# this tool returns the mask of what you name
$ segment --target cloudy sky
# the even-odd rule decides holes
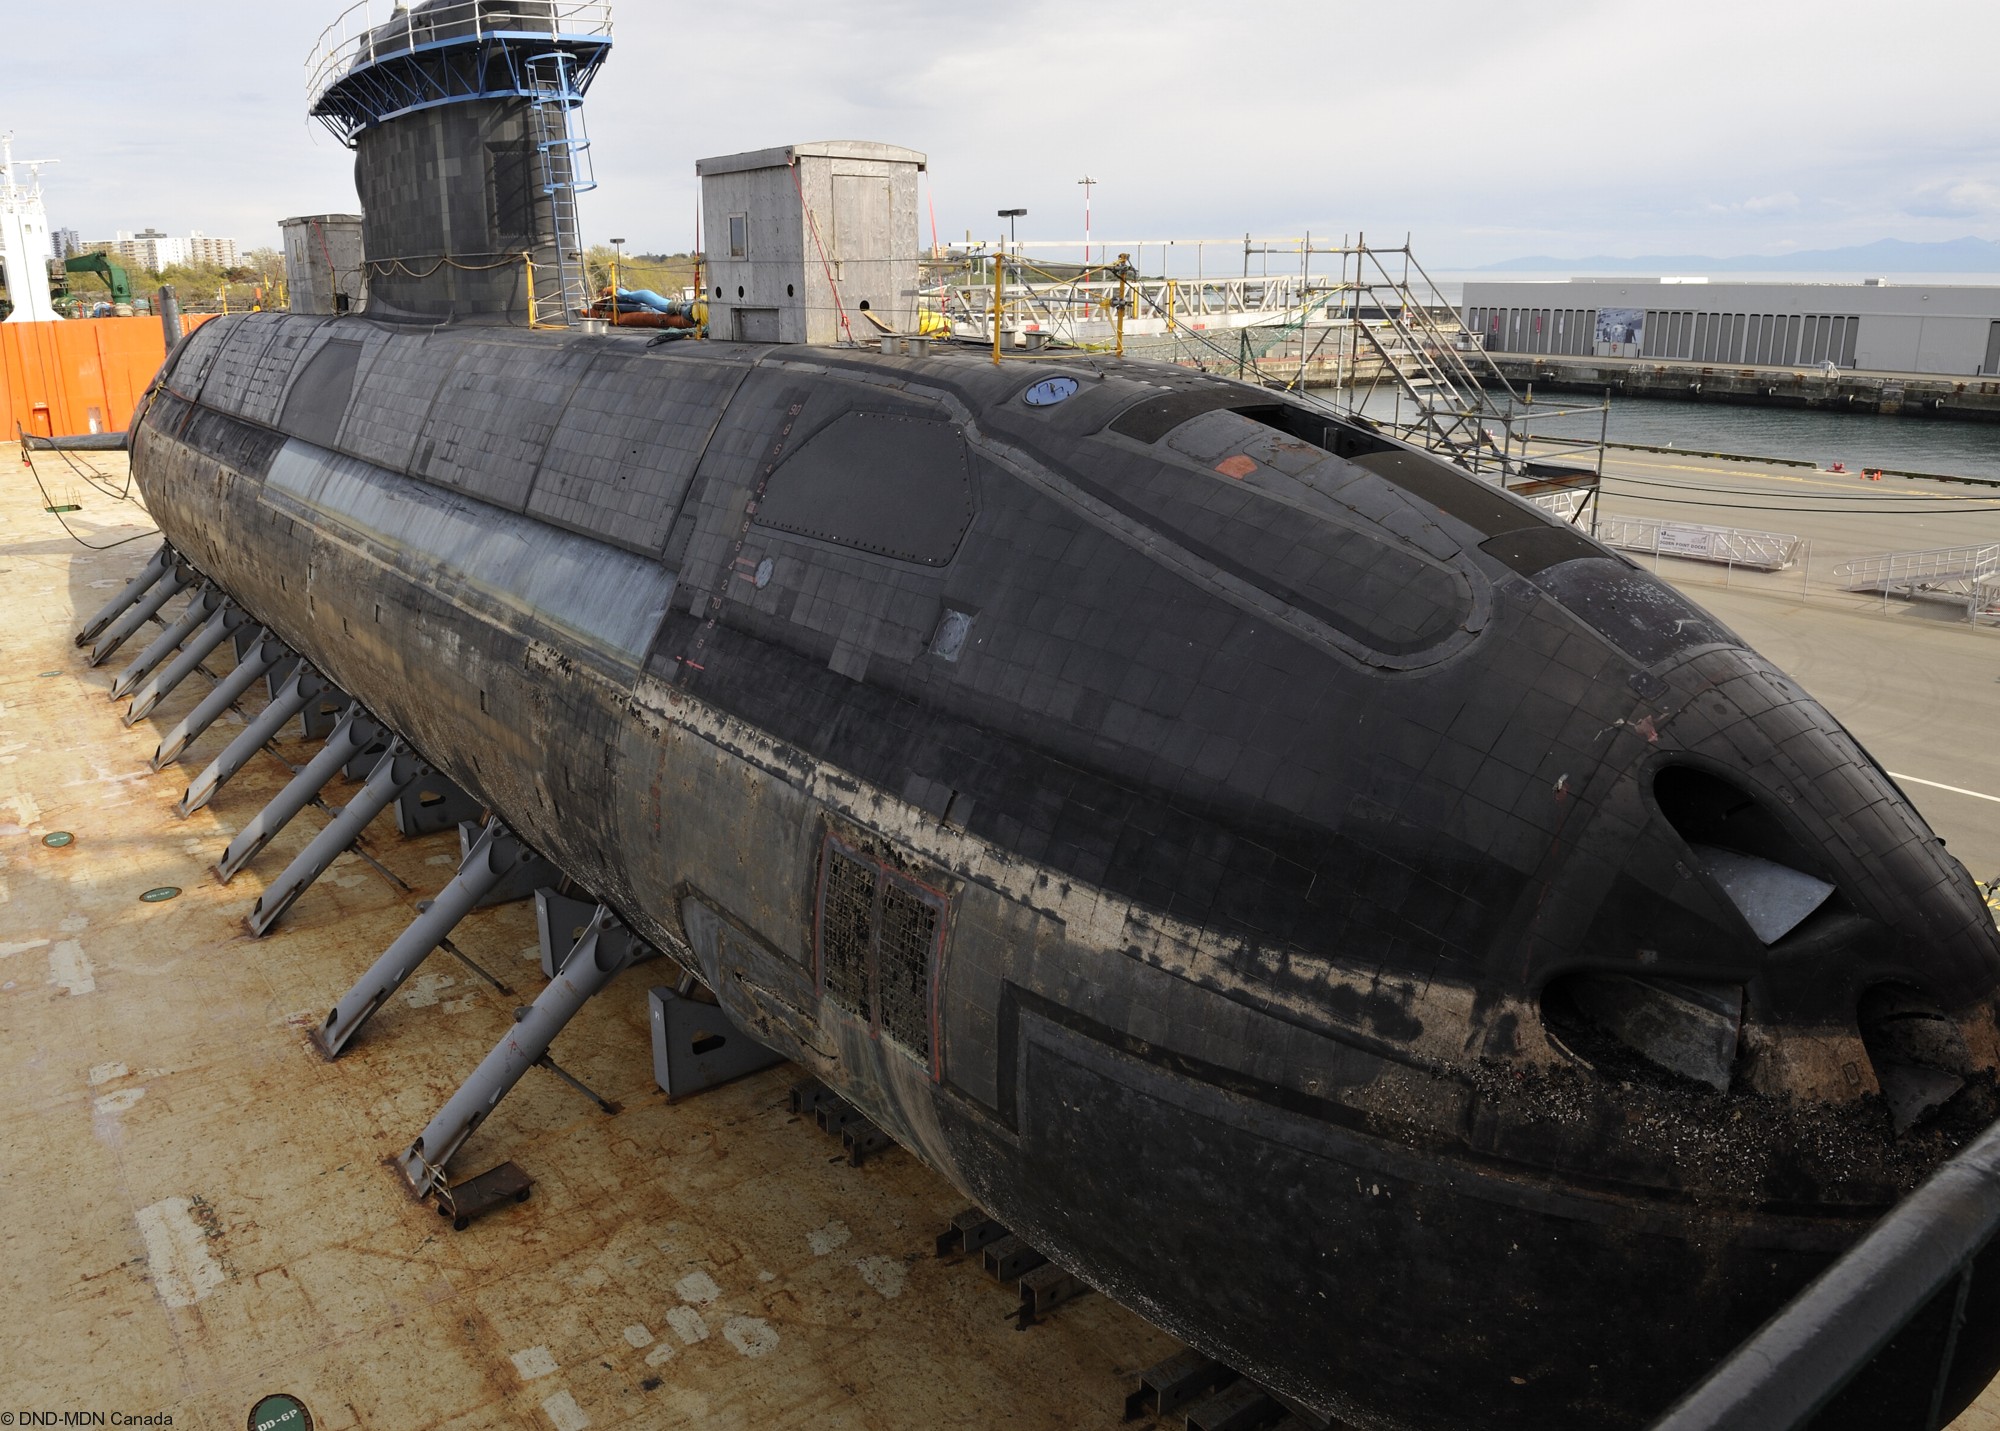
[[[1081,236],[1083,174],[1096,177],[1096,234],[1137,238],[1410,232],[1433,268],[1463,267],[1527,254],[1772,253],[1894,238],[2000,237],[2000,140],[1991,75],[2000,6],[1911,0],[1888,11],[1873,0],[1546,0],[1531,7],[1480,0],[1269,0],[1242,8],[1183,0],[1017,1],[1003,8],[906,0],[733,0],[725,5],[617,0],[616,47],[587,110],[601,188],[584,201],[586,237],[622,236],[636,249],[682,249],[692,240],[695,158],[805,139],[869,137],[927,151],[939,234],[994,233],[998,207],[1028,207],[1022,239]],[[337,6],[305,0],[99,0],[86,11],[0,0],[12,54],[0,114],[22,157],[61,158],[44,176],[51,222],[96,238],[148,225],[274,244],[280,216],[354,207],[349,154],[304,116],[304,59]]]

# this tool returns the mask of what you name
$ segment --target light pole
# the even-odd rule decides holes
[[[1016,220],[1020,217],[1025,216],[1029,212],[1024,208],[1010,208],[997,211],[997,215],[1008,219],[1010,228],[1009,243],[1010,248],[1014,246]]]
[[[615,237],[609,240],[615,250],[611,278],[611,294],[612,321],[615,326],[622,322],[622,312],[619,301],[619,272],[622,255],[623,238]]]
[[[1085,227],[1086,239],[1083,258],[1085,266],[1089,265],[1091,246],[1091,197],[1093,188],[1097,182],[1093,177],[1087,176],[1077,181],[1079,185],[1085,187],[1086,192],[1085,211]]]

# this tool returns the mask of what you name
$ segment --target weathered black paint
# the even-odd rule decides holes
[[[1076,396],[1049,408],[1020,394],[1052,369],[494,330],[403,332],[355,319],[219,319],[175,356],[134,438],[134,471],[181,552],[651,939],[689,945],[724,1004],[1038,1247],[1194,1344],[1362,1427],[1634,1426],[1663,1407],[1908,1188],[1947,1148],[1953,1121],[1988,1111],[1997,940],[1972,885],[1881,771],[1814,701],[1685,599],[1586,538],[1425,454],[1175,369],[1085,360]],[[1538,1001],[1552,979],[1584,968],[1744,984],[1744,1050],[1729,1093],[1593,1067],[1552,1037]],[[825,991],[822,883],[829,849],[884,870],[877,888],[936,892],[943,933],[927,947],[928,1049]],[[1652,785],[1663,767],[1692,767],[1731,783],[1838,892],[1798,930],[1766,949],[1703,870]],[[1958,1023],[1981,1073],[1942,1124],[1894,1140],[1854,1010],[1864,990],[1891,981],[1917,989]],[[905,433],[943,460],[934,503],[871,550],[785,474],[865,485]],[[372,533],[338,512],[316,473],[372,492]],[[1908,1425],[1884,1374],[1852,1425]],[[919,471],[895,477],[899,501],[928,501]],[[532,569],[536,599],[489,573]]]

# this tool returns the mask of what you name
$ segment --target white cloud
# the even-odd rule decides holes
[[[1710,203],[1707,207],[1709,212],[1721,214],[1739,213],[1752,215],[1790,213],[1795,212],[1801,207],[1801,201],[1795,193],[1788,191],[1756,196],[1731,203]]]
[[[1955,218],[1982,217],[2000,214],[2000,184],[1980,179],[1960,179],[1934,182],[1920,188],[1906,210],[1913,215],[1923,217]]]

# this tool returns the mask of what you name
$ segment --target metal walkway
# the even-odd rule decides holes
[[[2000,616],[2000,542],[1978,545],[1893,552],[1842,563],[1835,568],[1835,576],[1845,590],[1893,595],[1944,602],[1964,606],[1969,620],[1977,621]]]
[[[1768,571],[1784,570],[1797,562],[1804,543],[1798,535],[1692,523],[1651,517],[1603,514],[1599,516],[1596,534],[1604,543],[1621,549]]]

